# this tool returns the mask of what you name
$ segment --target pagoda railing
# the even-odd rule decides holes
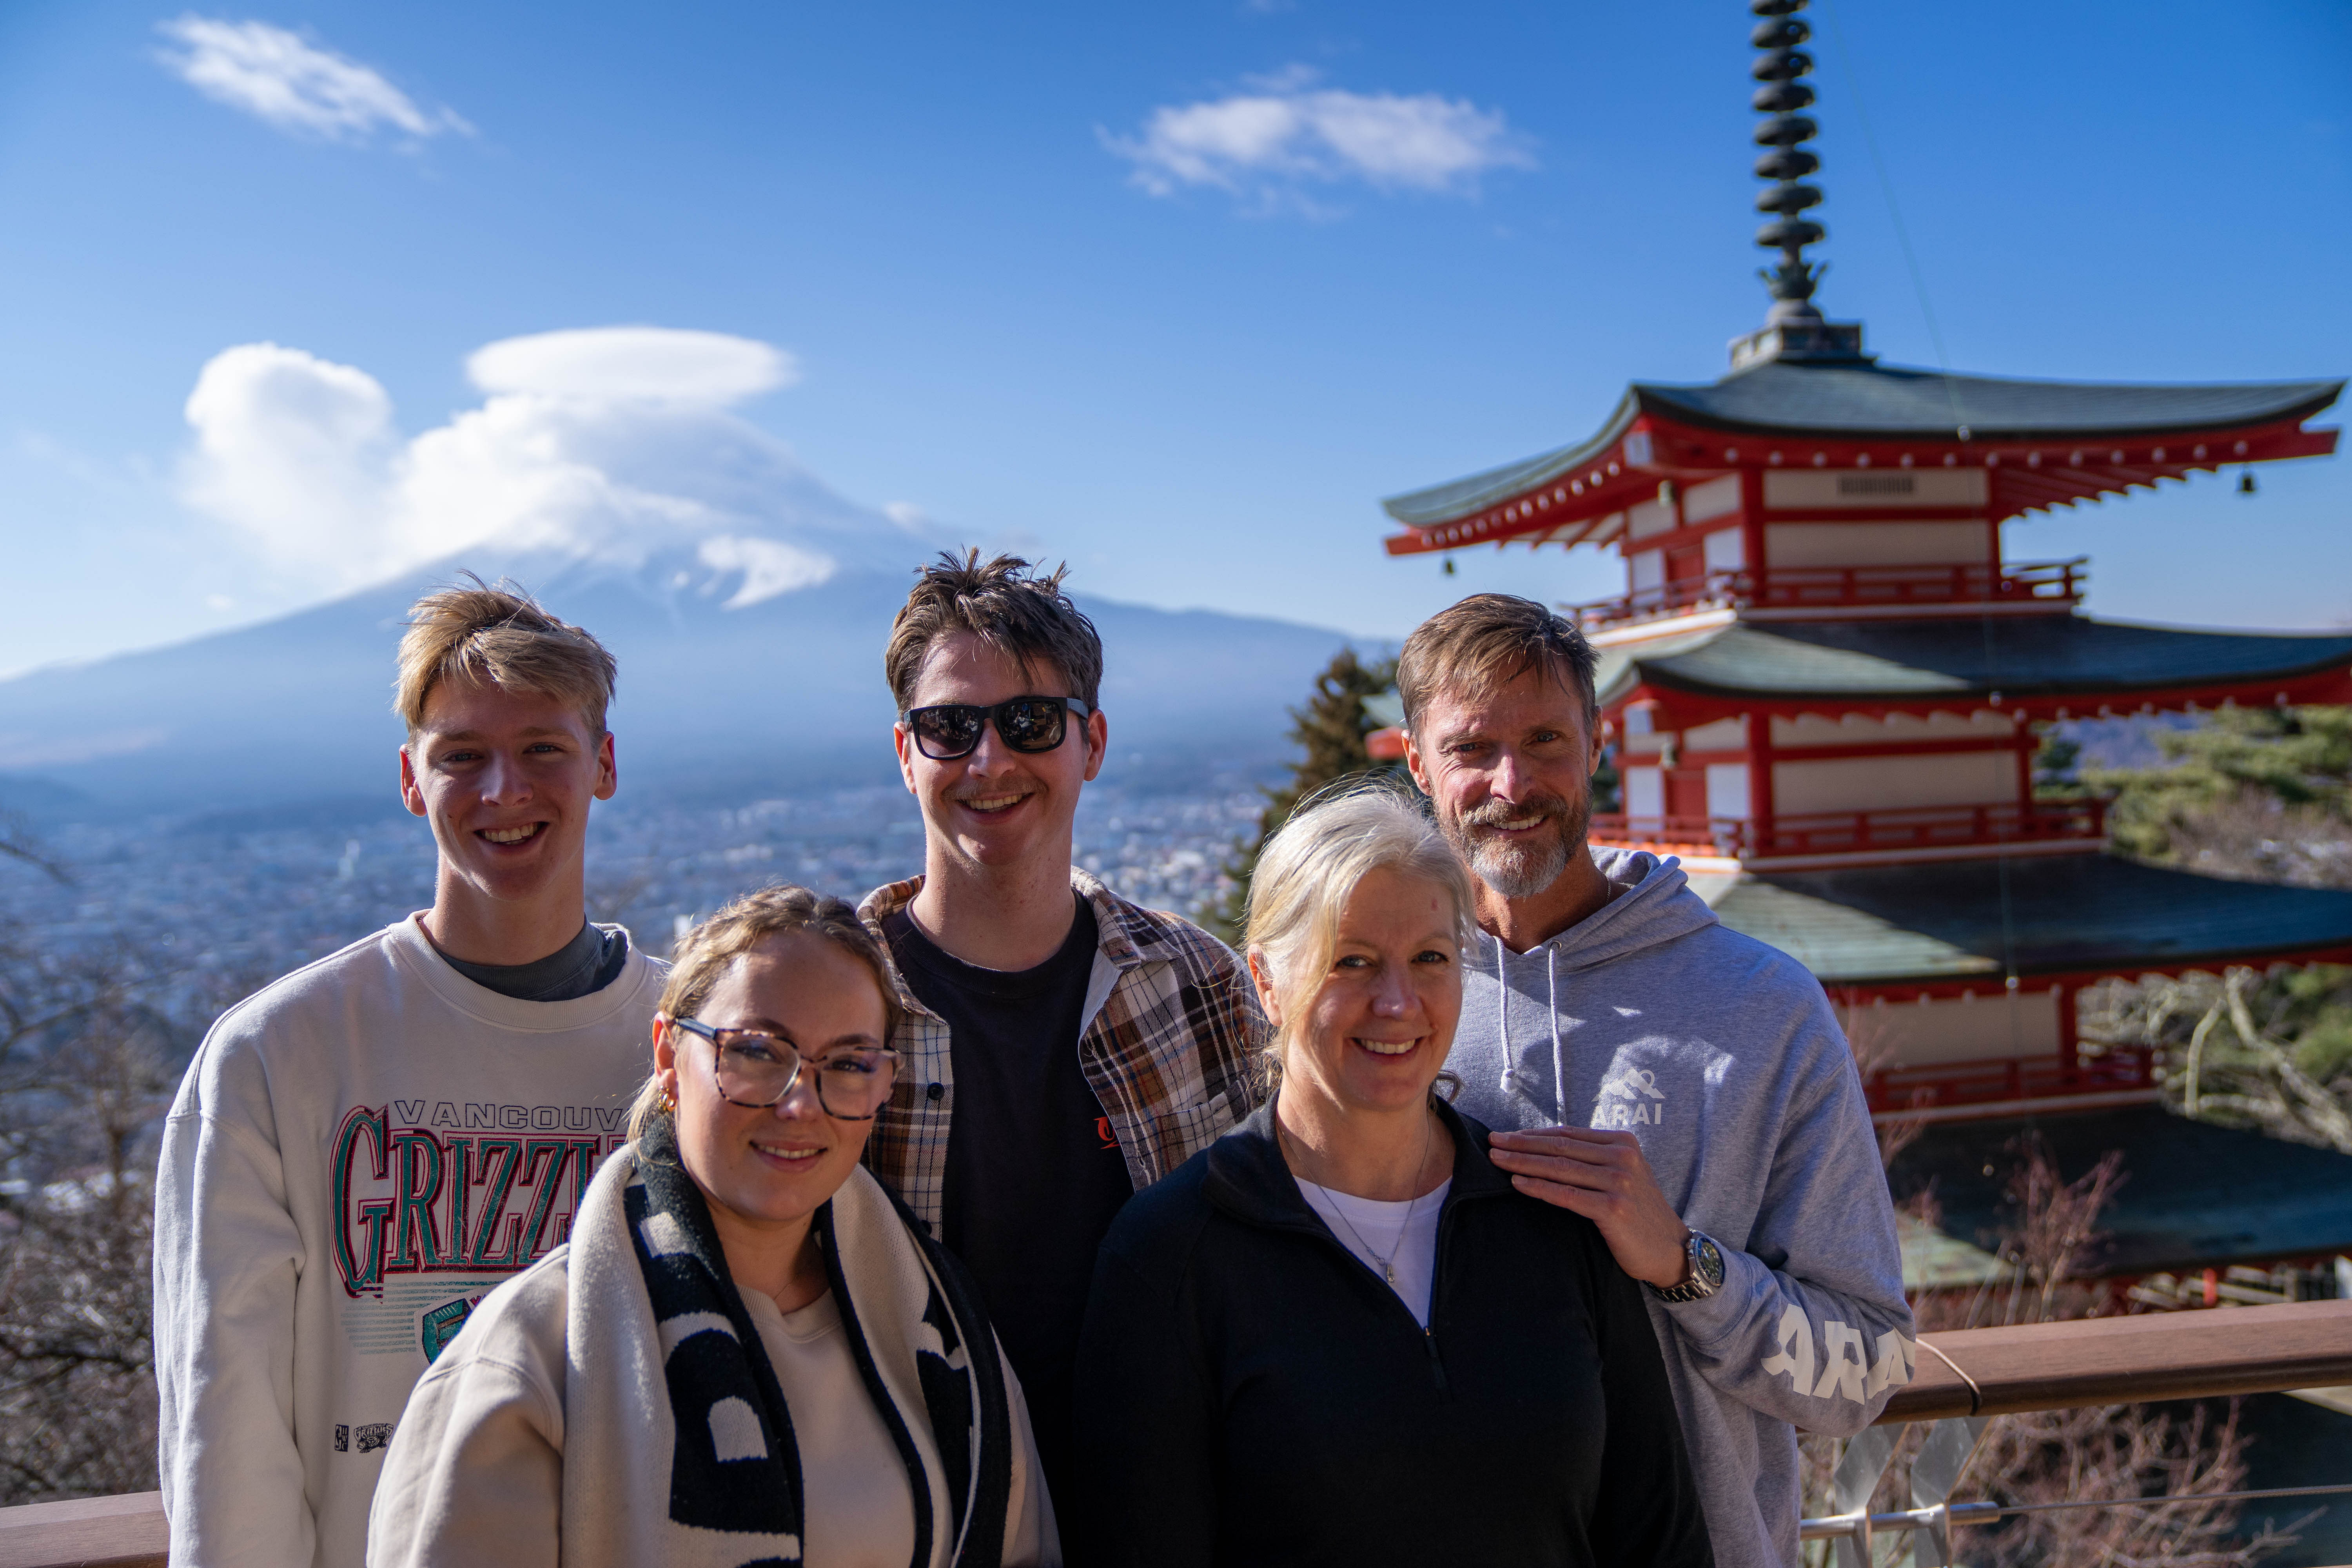
[[[2105,802],[2095,799],[1827,814],[1783,815],[1759,823],[1731,818],[1594,814],[1591,826],[1591,837],[1605,842],[1713,854],[1742,859],[1979,847],[1993,850],[2006,845],[2105,841]]]
[[[2001,565],[1795,567],[1717,572],[1636,590],[1623,596],[1565,607],[1588,630],[1712,608],[1823,609],[1830,610],[1906,605],[2045,605],[2055,610],[2079,605],[2087,585],[2087,556],[2068,561]]]
[[[2077,1096],[2097,1096],[2109,1104],[2125,1096],[2152,1096],[2158,1083],[2153,1050],[2140,1047],[2078,1047],[2074,1060],[2054,1054],[1879,1068],[1864,1081],[1865,1094],[1872,1111],[1883,1120],[1944,1121],[1983,1106],[2009,1107],[2025,1101],[2046,1101]]]

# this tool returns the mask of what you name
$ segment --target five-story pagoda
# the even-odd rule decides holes
[[[1386,501],[1397,556],[1481,544],[1616,548],[1627,564],[1624,595],[1574,610],[1598,648],[1605,737],[1617,747],[1623,811],[1593,818],[1593,839],[1675,852],[1722,919],[1806,962],[1845,1009],[1871,1009],[1895,1057],[1870,1085],[1879,1104],[2113,1103],[2150,1095],[2146,1058],[2076,1041],[2074,993],[2098,978],[2275,959],[2352,959],[2352,894],[2228,881],[2133,863],[2108,854],[2099,802],[2037,803],[2031,776],[2040,725],[2071,717],[2352,701],[2352,636],[2240,635],[2102,622],[2081,613],[2086,563],[2006,561],[2003,522],[2196,472],[2334,452],[2337,432],[2304,426],[2342,391],[2340,380],[2237,385],[2030,382],[1888,366],[1864,352],[1860,324],[1826,321],[1815,306],[1816,158],[1802,0],[1755,0],[1760,193],[1759,245],[1780,252],[1765,327],[1731,343],[1731,374],[1709,385],[1633,384],[1601,429],[1582,443]]]

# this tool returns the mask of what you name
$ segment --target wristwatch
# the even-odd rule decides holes
[[[1669,1288],[1649,1287],[1659,1299],[1672,1304],[1705,1300],[1716,1294],[1724,1281],[1725,1267],[1722,1252],[1715,1241],[1702,1233],[1693,1230],[1686,1238],[1687,1279],[1682,1283]]]

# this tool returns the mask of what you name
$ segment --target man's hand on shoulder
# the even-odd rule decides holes
[[[1635,1136],[1630,1132],[1557,1127],[1524,1131],[1497,1131],[1491,1134],[1490,1152],[1494,1164],[1510,1174],[1517,1190],[1593,1220],[1621,1268],[1632,1278],[1665,1289],[1684,1282],[1688,1266],[1685,1244],[1690,1231],[1664,1197]]]

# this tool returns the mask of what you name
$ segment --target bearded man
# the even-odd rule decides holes
[[[1522,1192],[1591,1219],[1624,1272],[1644,1283],[1718,1562],[1730,1565],[1798,1563],[1801,1509],[1796,1429],[1849,1436],[1869,1424],[1909,1375],[1916,1353],[1890,1199],[1858,1073],[1821,985],[1792,958],[1720,924],[1672,857],[1587,847],[1598,717],[1594,651],[1577,628],[1535,602],[1481,594],[1431,617],[1404,644],[1397,679],[1406,714],[1408,767],[1473,874],[1484,941],[1465,955],[1462,1020],[1448,1066],[1463,1083],[1456,1107],[1495,1130],[1492,1156]]]

